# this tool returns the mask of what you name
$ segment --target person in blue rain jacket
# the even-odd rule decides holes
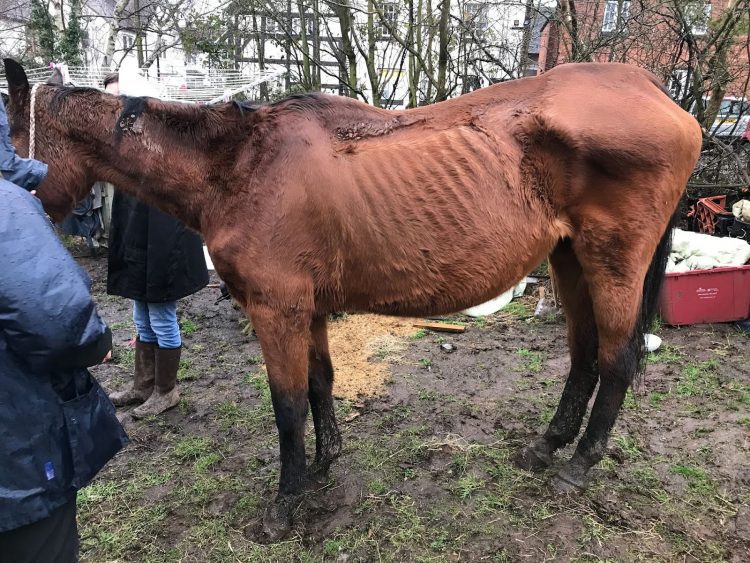
[[[78,561],[78,541],[75,512],[77,490],[86,485],[111,457],[127,443],[127,438],[115,415],[114,407],[86,368],[102,362],[111,349],[111,332],[98,315],[90,294],[90,280],[64,248],[44,213],[40,201],[30,192],[46,178],[47,166],[39,161],[19,158],[10,142],[7,114],[0,98],[0,256],[3,264],[0,270],[0,560],[17,563]]]

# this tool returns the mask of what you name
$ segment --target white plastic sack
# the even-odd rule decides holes
[[[212,271],[215,270],[215,269],[213,264],[207,248],[204,244],[203,249],[204,255],[207,267],[207,269]]]
[[[744,222],[750,222],[750,200],[742,199],[733,204],[732,208],[732,212],[735,217],[740,220]]]
[[[526,280],[525,278],[515,286],[497,297],[479,305],[466,309],[462,313],[472,317],[484,317],[495,313],[509,304],[513,298],[523,295],[526,285]]]
[[[717,267],[736,266],[741,266],[750,260],[750,244],[740,239],[725,237],[717,237],[710,235],[675,229],[673,233],[672,248],[667,265],[667,272],[680,272],[710,269]]]

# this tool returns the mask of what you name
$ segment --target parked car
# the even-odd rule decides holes
[[[722,100],[719,111],[710,130],[711,134],[723,140],[732,141],[739,139],[745,142],[750,142],[750,132],[747,130],[750,125],[750,103],[743,98],[728,96]],[[704,104],[708,104],[708,98],[704,98]]]

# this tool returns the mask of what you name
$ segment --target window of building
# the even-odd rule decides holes
[[[277,21],[270,17],[266,16],[265,19],[265,30],[267,34],[275,34],[280,32],[280,27]]]
[[[708,31],[708,22],[710,21],[711,11],[712,7],[710,3],[702,3],[699,1],[685,5],[685,16],[687,21],[690,25],[692,34],[696,36],[700,36],[705,35]]]
[[[134,37],[130,35],[126,34],[121,34],[121,41],[122,49],[127,51],[127,50],[131,49],[134,43]]]
[[[487,5],[474,2],[470,3],[467,2],[464,6],[463,15],[463,22],[467,30],[474,34],[482,33],[488,29],[489,25],[487,11]]]
[[[383,17],[384,18],[377,23],[376,31],[381,39],[390,39],[392,36],[389,27],[392,28],[397,24],[398,12],[398,5],[394,3],[385,3],[381,6]],[[389,25],[387,27],[383,22],[383,20]]]
[[[688,70],[684,69],[677,69],[672,72],[669,82],[668,88],[673,98],[678,100],[682,98],[687,89]]]
[[[627,28],[626,23],[629,17],[630,1],[628,0],[624,0],[621,2],[617,0],[607,0],[605,3],[605,8],[602,29],[603,32],[611,33],[617,30],[622,30]]]

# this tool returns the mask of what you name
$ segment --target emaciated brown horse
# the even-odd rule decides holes
[[[670,221],[699,154],[702,134],[695,120],[673,103],[653,75],[637,68],[618,64],[570,64],[538,76],[499,84],[432,106],[403,111],[380,110],[348,98],[320,95],[298,96],[260,108],[234,104],[199,107],[142,98],[113,97],[92,89],[39,86],[35,106],[37,156],[51,166],[49,176],[37,193],[53,218],[62,219],[96,180],[103,180],[179,218],[203,234],[218,273],[252,319],[266,362],[280,441],[280,492],[265,516],[266,529],[273,539],[287,532],[295,499],[309,477],[324,474],[342,448],[331,396],[333,374],[327,343],[326,316],[335,311],[364,311],[401,315],[433,315],[453,312],[482,302],[505,291],[548,256],[554,269],[567,319],[571,369],[560,403],[547,431],[519,455],[521,465],[534,471],[550,465],[555,451],[575,439],[598,381],[599,387],[587,427],[573,456],[559,469],[553,484],[565,491],[583,487],[588,470],[601,459],[627,389],[643,362],[643,334],[653,316],[669,246]],[[22,154],[29,145],[30,89],[22,67],[6,60],[13,139]],[[312,411],[317,439],[315,461],[307,471],[303,437],[308,404]]]

